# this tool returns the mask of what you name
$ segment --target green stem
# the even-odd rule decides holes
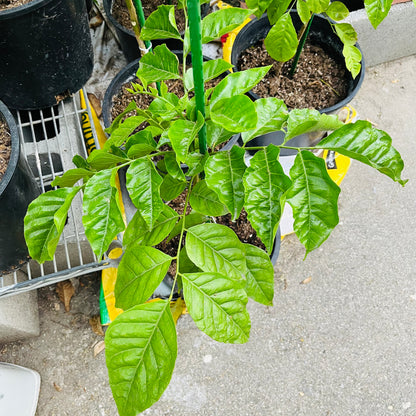
[[[190,42],[191,46],[191,53],[193,72],[195,94],[196,108],[205,118],[205,102],[204,89],[203,68],[202,45],[201,23],[200,4],[199,0],[187,0],[188,13],[189,17]],[[207,151],[206,125],[204,125],[199,132],[199,148],[201,154],[205,154]]]
[[[306,27],[304,26],[302,30],[300,39],[299,43],[293,62],[289,73],[289,77],[292,78],[296,70],[298,63],[300,55],[303,49],[311,27],[314,16],[314,14],[313,13]]]

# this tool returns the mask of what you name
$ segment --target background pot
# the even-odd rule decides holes
[[[244,51],[266,37],[271,27],[267,15],[263,15],[260,19],[255,19],[248,23],[238,34],[234,42],[231,54],[231,62],[236,69],[239,58]],[[312,43],[320,46],[325,50],[337,61],[345,66],[345,61],[342,54],[343,44],[334,32],[326,19],[321,16],[316,15],[313,20],[309,36]],[[335,113],[351,101],[360,88],[364,78],[365,68],[364,59],[362,59],[360,72],[354,80],[348,71],[347,84],[347,97],[333,106],[317,110],[322,113],[328,114]],[[285,133],[281,131],[278,131],[257,137],[250,142],[250,146],[266,146],[271,143],[278,145],[282,144],[284,139]],[[291,140],[286,145],[295,147],[300,146],[309,146],[314,143],[316,137],[316,133],[299,135]],[[296,11],[291,11],[291,15],[296,31],[300,28],[302,24],[298,16]],[[253,101],[261,98],[250,90],[247,94]],[[282,149],[281,154],[283,156],[292,154],[297,151]],[[358,44],[354,45],[359,48]]]
[[[28,258],[28,253],[24,237],[24,218],[29,203],[39,195],[39,189],[29,168],[26,161],[20,151],[20,142],[17,127],[13,117],[5,105],[0,100],[0,119],[6,122],[9,128],[11,136],[11,153],[6,172],[0,181],[0,276],[9,269],[20,265]]]
[[[33,109],[49,107],[57,103],[57,96],[75,93],[84,85],[91,75],[93,67],[93,52],[85,0],[33,0],[27,4],[0,12],[0,54],[1,58],[0,73],[0,98],[9,108],[22,109]]]
[[[141,56],[134,33],[132,30],[126,28],[117,21],[112,14],[112,8],[113,0],[103,0],[104,11],[108,19],[114,27],[122,50],[125,57],[128,62],[131,62],[137,59]],[[181,50],[183,46],[182,40],[177,39],[163,39],[152,41],[153,48],[161,44],[166,44],[167,47],[172,50]],[[201,11],[202,15],[206,15],[209,7],[206,3],[201,6]]]

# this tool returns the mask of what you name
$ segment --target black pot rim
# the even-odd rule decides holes
[[[2,101],[0,101],[0,118],[2,115],[9,128],[11,137],[11,152],[10,157],[6,171],[4,175],[0,181],[0,198],[10,182],[13,176],[17,166],[20,154],[19,138],[17,126],[13,116],[11,113]]]
[[[128,29],[119,23],[113,16],[111,11],[113,3],[113,0],[103,0],[103,5],[105,13],[112,24],[120,30],[127,34],[132,35],[130,36],[135,36],[134,32],[132,30]]]
[[[19,6],[4,10],[0,11],[0,21],[7,20],[11,17],[19,17],[25,14],[30,13],[35,10],[56,0],[33,0],[28,3]]]
[[[361,48],[357,42],[354,46],[360,50],[362,56],[361,65],[361,70],[357,76],[358,80],[355,86],[345,99],[344,99],[332,106],[321,109],[316,109],[321,113],[330,113],[338,110],[343,107],[351,101],[357,93],[361,87],[362,83],[364,79],[365,71],[365,63],[363,54]],[[263,14],[260,19],[254,18],[243,27],[237,35],[234,41],[235,43],[240,39],[245,36],[245,32],[249,30],[250,26],[254,24],[258,21],[266,20],[269,25],[267,14]],[[250,90],[247,94],[254,100],[262,98]],[[322,16],[322,15],[317,14],[314,19],[318,18],[326,21],[327,19]],[[231,62],[234,66],[234,70],[237,71],[235,64]],[[296,13],[296,10],[291,10],[291,13]],[[232,57],[232,51],[231,54]]]

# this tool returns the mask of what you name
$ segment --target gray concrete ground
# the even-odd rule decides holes
[[[275,416],[347,416],[416,415],[416,287],[414,258],[416,221],[415,197],[416,193],[416,152],[412,150],[416,139],[415,99],[416,93],[416,55],[369,69],[361,90],[352,104],[363,118],[372,121],[379,128],[389,132],[406,165],[404,177],[411,179],[405,189],[364,165],[354,161],[342,186],[340,201],[340,224],[323,246],[303,261],[304,250],[293,236],[284,239],[275,275],[276,287],[275,306],[270,308],[251,303],[252,331],[249,343],[237,346],[216,343],[199,331],[188,315],[178,321],[179,353],[172,382],[158,403],[142,414],[149,416],[173,415],[200,416]],[[41,374],[42,381],[37,416],[116,416],[117,412],[108,384],[103,352],[94,357],[93,346],[104,338],[93,333],[87,320],[98,312],[98,280],[92,276],[81,279],[69,313],[60,304],[53,287],[38,290],[41,334],[38,338],[0,346],[0,360],[33,368]],[[299,284],[310,276],[310,283]]]

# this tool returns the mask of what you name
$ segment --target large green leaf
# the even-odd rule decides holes
[[[234,134],[233,132],[230,132],[212,121],[213,120],[206,120],[207,134],[207,146],[212,149],[213,149],[220,144],[225,142],[229,140]]]
[[[351,74],[354,79],[359,73],[361,69],[361,63],[362,55],[360,51],[356,46],[350,45],[344,45],[343,51],[343,55],[345,59],[345,63],[347,68],[351,73]]]
[[[119,315],[110,325],[105,335],[106,361],[109,374],[109,381],[118,410],[120,416],[135,416],[157,402],[168,385],[170,381],[174,367],[177,354],[177,339],[175,327],[168,300],[146,303],[135,307]]]
[[[351,24],[347,23],[338,23],[334,25],[334,27],[336,32],[341,41],[346,45],[354,45],[357,41],[357,34],[355,30]]]
[[[160,195],[160,187],[163,179],[158,174],[154,165],[148,158],[136,159],[130,166],[126,174],[126,186],[133,203],[140,212],[143,218],[146,222],[149,228],[153,228],[155,222],[163,209],[164,204]]]
[[[292,186],[288,192],[287,199],[293,210],[294,226],[294,230],[299,239],[306,249],[306,255],[313,250],[321,245],[329,236],[334,227],[338,224],[338,211],[337,202],[340,191],[339,187],[335,184],[329,176],[326,169],[324,160],[316,156],[311,152],[307,151],[302,151],[296,156],[294,164],[289,172],[293,182]]]
[[[192,262],[202,270],[208,272],[221,273],[235,280],[239,280],[244,278],[246,272],[245,253],[245,248],[233,231],[229,228],[225,226],[217,224],[200,224],[187,229],[186,246],[187,253]]]
[[[202,172],[204,168],[205,163],[208,157],[208,153],[203,154],[196,152],[193,153],[189,153],[185,159],[185,163],[189,168],[186,174],[190,177],[194,176]]]
[[[30,256],[34,259],[41,263],[52,259],[64,227],[70,205],[73,199],[81,187],[76,187],[72,188],[68,187],[49,191],[41,195],[29,204],[24,221],[24,233]]]
[[[340,1],[333,1],[329,6],[326,11],[326,14],[332,19],[336,21],[339,21],[344,19],[348,17],[349,13],[349,11],[345,4]]]
[[[246,251],[247,279],[246,291],[249,297],[260,303],[270,306],[272,305],[274,294],[274,269],[269,257],[263,250],[255,246],[249,244],[245,244]]]
[[[56,177],[51,184],[52,186],[65,187],[71,187],[80,180],[83,179],[85,183],[94,173],[93,171],[82,168],[74,168],[76,169],[71,169],[67,171],[60,177]]]
[[[111,168],[115,166],[119,163],[123,163],[126,162],[126,159],[111,153],[105,150],[101,149],[95,149],[90,155],[87,160],[87,161],[92,168],[96,170],[99,170]]]
[[[273,0],[269,6],[267,10],[267,14],[269,21],[271,25],[275,24],[282,15],[287,11],[289,7],[292,2],[292,0]]]
[[[186,180],[185,174],[184,173],[181,167],[178,163],[174,152],[169,152],[165,154],[164,160],[167,172],[174,178],[180,180]]]
[[[311,109],[293,109],[289,114],[287,121],[287,132],[285,137],[285,141],[302,134],[311,132],[320,131],[334,130],[344,125],[338,118],[336,115],[321,114],[319,111]]]
[[[141,57],[140,62],[140,66],[136,74],[138,78],[144,78],[148,83],[173,79],[181,79],[179,72],[179,62],[177,57],[167,48],[165,44],[163,44],[156,47],[153,51],[148,53]]]
[[[142,217],[139,211],[136,212],[126,229],[123,238],[123,245],[128,246],[134,243],[140,244],[146,246],[155,246],[165,239],[173,229],[179,217],[175,210],[166,205],[165,204],[152,229],[149,230],[148,225]]]
[[[264,66],[266,67],[254,68],[237,72],[227,75],[214,89],[211,96],[210,103],[211,108],[218,100],[233,97],[240,94],[244,94],[253,88],[264,77],[271,67],[272,66]]]
[[[146,19],[144,27],[141,30],[140,35],[143,40],[149,40],[173,38],[177,39],[181,39],[181,36],[177,28],[175,17],[175,7],[172,5],[160,5],[155,11],[151,13],[149,17]]]
[[[182,280],[184,293],[184,297],[189,312],[199,329],[204,332],[216,341],[227,343],[244,343],[248,341],[249,337],[251,324],[249,315],[246,309],[246,304],[248,299],[246,294],[240,283],[227,276],[217,273],[191,273],[182,275]]]
[[[279,154],[279,148],[271,143],[269,146],[258,151],[252,158],[243,178],[245,190],[245,208],[249,221],[266,247],[267,251],[271,253],[284,204],[284,196],[291,183],[290,179],[284,174],[283,169],[278,160]]]
[[[196,211],[202,214],[209,216],[220,216],[224,215],[228,212],[227,208],[220,200],[216,192],[208,188],[205,180],[200,180],[193,188],[190,195],[189,201],[192,208]]]
[[[220,75],[234,66],[223,59],[213,59],[203,62],[203,75],[204,83]],[[186,72],[184,79],[185,86],[188,90],[192,90],[194,87],[193,72],[193,68],[189,68]]]
[[[244,20],[252,14],[252,10],[231,7],[231,8],[222,9],[209,14],[203,19],[201,24],[202,38],[202,43],[207,43],[212,41],[231,31],[243,23]]]
[[[257,121],[257,115],[254,104],[248,96],[244,95],[238,95],[233,97],[220,99],[211,107],[210,114],[212,121],[225,129],[236,133],[246,131],[255,128]]]
[[[164,176],[163,180],[160,187],[160,194],[161,198],[165,201],[171,201],[179,196],[186,188],[188,184],[186,180],[177,179],[168,174]]]
[[[390,10],[392,4],[392,0],[364,0],[364,5],[370,22],[375,30],[380,24],[388,14]]]
[[[357,160],[370,166],[376,169],[402,185],[408,181],[401,179],[401,175],[404,165],[403,161],[398,151],[392,145],[392,139],[386,132],[373,128],[370,122],[361,120],[354,123],[347,124],[335,131],[319,143],[318,148],[335,150],[339,153]]]
[[[322,13],[326,11],[330,4],[330,0],[306,0],[306,2],[309,8],[313,13],[317,14]]]
[[[246,143],[250,140],[258,136],[280,130],[287,119],[288,115],[287,108],[283,101],[273,97],[262,98],[255,101],[254,104],[257,115],[257,123],[255,128],[251,130],[242,133],[241,137],[244,143]]]
[[[209,188],[215,191],[218,196],[220,201],[227,207],[231,214],[233,220],[239,217],[242,208],[244,204],[244,187],[242,179],[246,166],[244,160],[245,150],[237,146],[233,146],[230,151],[224,151],[216,153],[209,157],[205,166],[206,182]]]
[[[135,242],[128,246],[122,258],[118,267],[115,291],[116,306],[125,310],[142,303],[148,300],[165,276],[169,268],[172,258],[166,254],[152,247],[140,245],[140,243]]]
[[[83,215],[82,220],[85,230],[85,234],[91,245],[95,254],[99,257],[105,252],[114,238],[119,232],[123,231],[125,227],[119,204],[119,194],[115,183],[115,179],[117,172],[116,168],[111,170],[104,170],[98,173],[89,180],[85,188],[83,202]]]
[[[259,19],[262,15],[273,1],[274,0],[247,0],[246,3],[248,8],[251,9],[255,10],[254,14]]]
[[[277,61],[282,62],[286,62],[294,56],[298,45],[297,33],[293,25],[291,17],[289,13],[284,13],[272,27],[264,40],[264,44],[270,56]]]
[[[179,113],[178,109],[179,99],[176,95],[172,93],[168,93],[162,98],[155,98],[150,105],[148,109],[152,112],[153,116],[156,116],[165,121],[169,121],[173,119]]]
[[[304,0],[297,0],[296,3],[296,9],[299,16],[303,24],[307,24],[311,18],[312,13],[311,12],[307,4]]]
[[[197,121],[193,122],[188,120],[180,119],[173,122],[170,127],[168,133],[169,138],[171,142],[173,148],[177,156],[178,161],[185,162],[187,157],[190,144],[194,141],[199,131],[202,127],[204,123],[204,120],[201,114],[199,112]]]
[[[153,150],[157,148],[157,144],[153,137],[151,132],[147,129],[138,132],[130,136],[127,141],[125,145],[125,151],[129,154],[133,146],[140,145],[146,146],[152,149]]]
[[[145,117],[139,116],[131,116],[121,123],[119,125],[116,129],[112,131],[110,138],[107,140],[104,146],[104,149],[109,149],[113,145],[117,146],[121,146],[128,138],[130,134],[146,120]]]

